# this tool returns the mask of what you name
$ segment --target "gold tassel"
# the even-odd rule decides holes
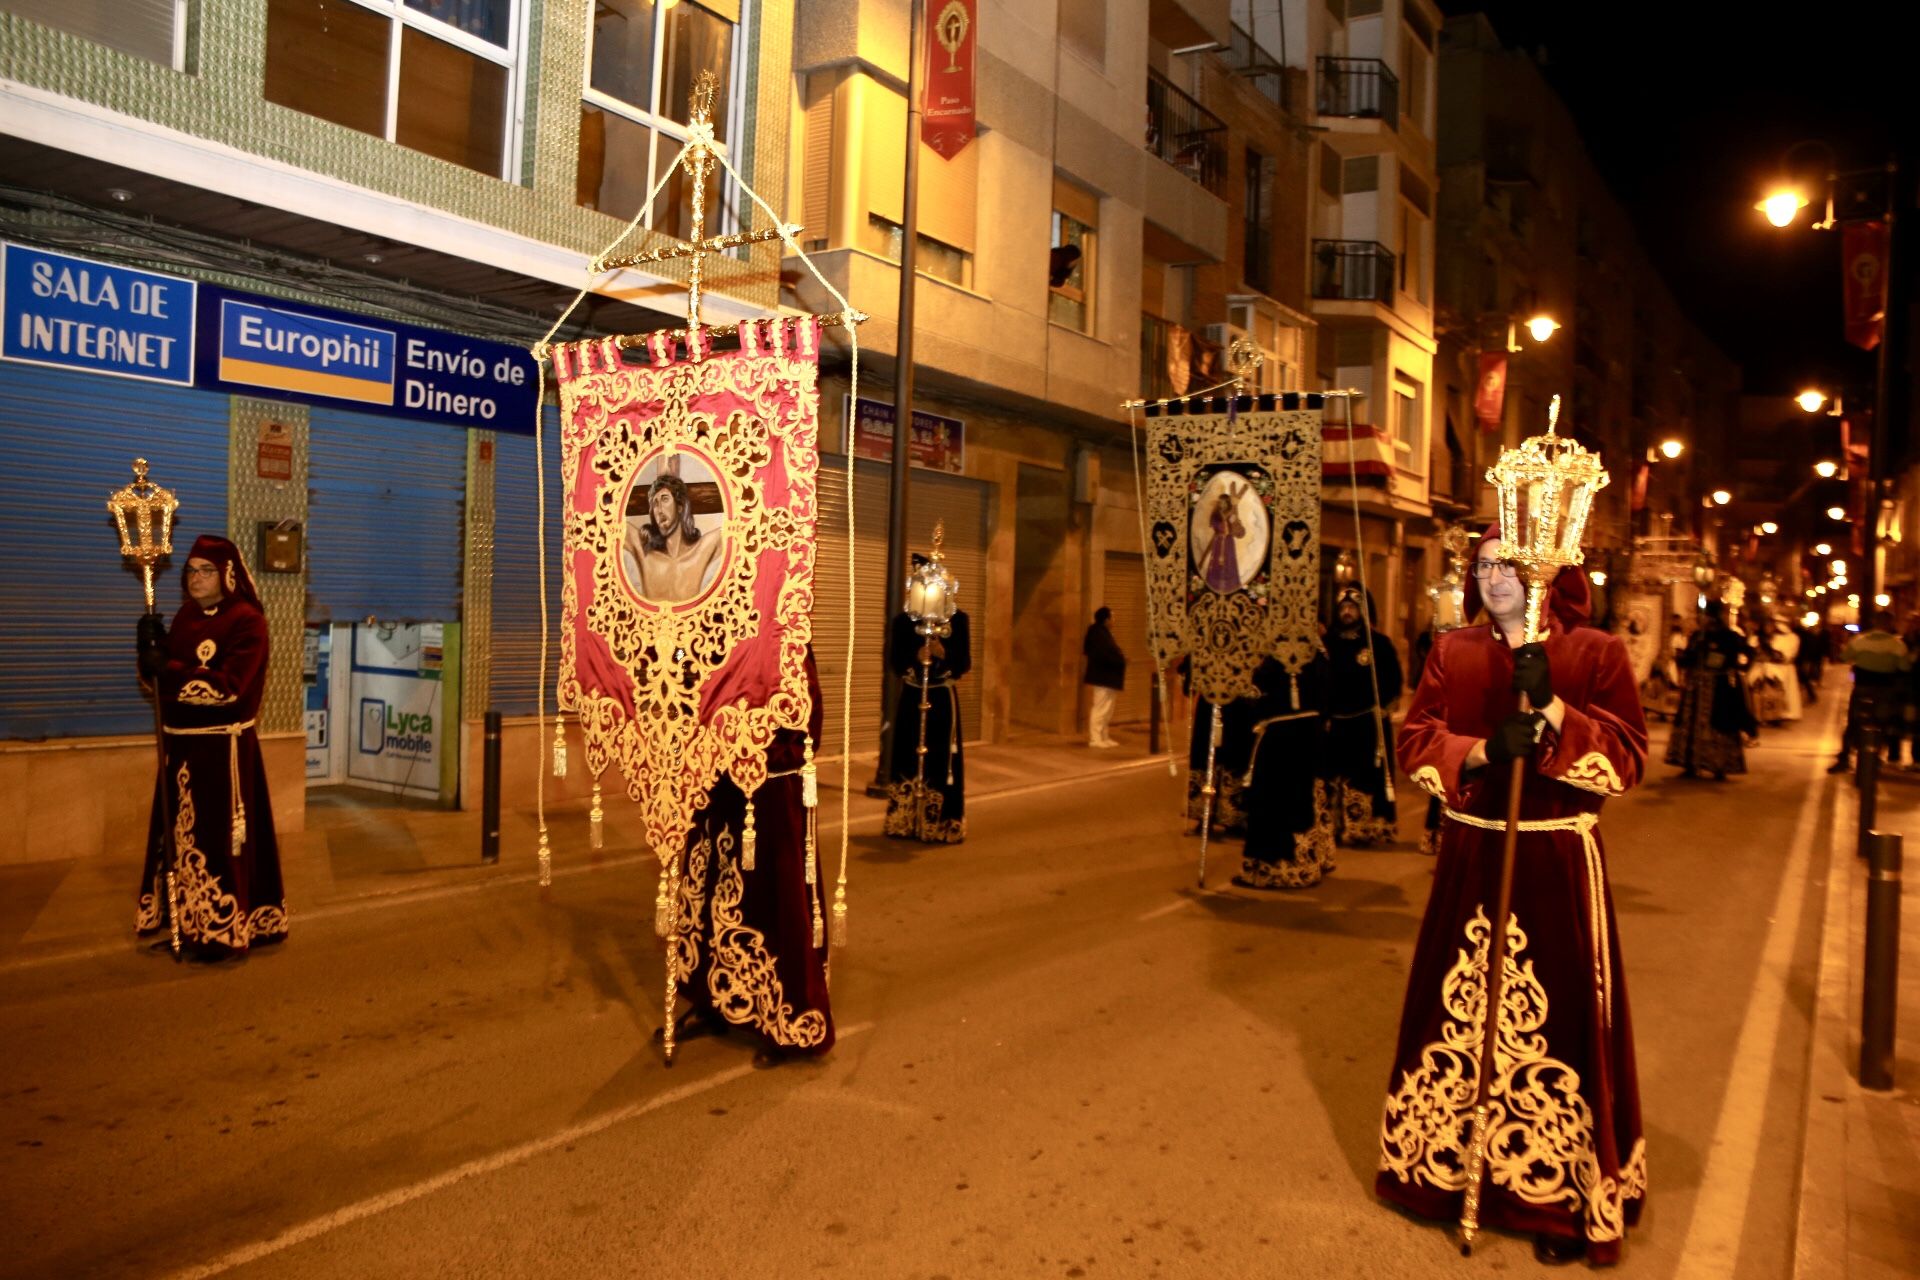
[[[592,800],[589,818],[590,830],[590,849],[600,850],[604,847],[602,798],[600,785],[596,776],[592,786]]]
[[[566,777],[568,766],[564,716],[556,716],[555,733],[552,750],[552,775],[557,779]]]
[[[810,810],[818,807],[818,790],[817,771],[814,761],[812,740],[809,734],[804,740],[804,761],[801,772],[803,806]]]
[[[835,900],[832,907],[831,923],[832,945],[836,947],[843,947],[847,945],[848,927],[848,909],[845,897],[845,888],[843,884],[836,888]]]
[[[670,925],[668,892],[669,886],[669,872],[667,866],[663,861],[661,868],[656,897],[656,913],[654,927],[657,936],[664,938],[668,935]]]
[[[543,826],[539,836],[538,862],[539,868],[539,886],[544,887],[551,886],[551,854],[548,834]]]
[[[756,870],[757,838],[753,798],[750,794],[746,799],[744,827],[741,844],[742,851],[741,862],[743,871],[750,872]]]
[[[234,854],[238,855],[247,838],[247,822],[244,804],[236,801],[232,823],[232,838]]]
[[[810,887],[816,885],[818,879],[817,874],[816,833],[814,814],[809,812],[807,819],[807,826],[805,860],[805,884]]]
[[[806,878],[812,910],[812,947],[817,950],[825,944],[825,930],[821,907],[821,895],[818,887],[817,864],[817,832],[815,816],[810,810],[807,817],[806,856]]]

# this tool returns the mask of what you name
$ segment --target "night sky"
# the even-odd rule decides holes
[[[1809,384],[1850,384],[1868,402],[1875,360],[1842,340],[1838,233],[1813,233],[1825,156],[1818,148],[1801,148],[1794,160],[1813,205],[1792,228],[1776,231],[1752,206],[1791,145],[1802,138],[1820,138],[1834,146],[1842,169],[1882,165],[1895,144],[1910,165],[1920,164],[1920,67],[1911,54],[1920,5],[1830,3],[1793,7],[1669,0],[1665,3],[1572,4],[1559,0],[1440,0],[1446,13],[1485,12],[1507,46],[1545,52],[1544,72],[1579,122],[1593,160],[1638,226],[1643,245],[1694,322],[1742,368],[1748,392],[1787,393]]]

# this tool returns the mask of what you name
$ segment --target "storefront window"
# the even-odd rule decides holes
[[[518,66],[511,0],[268,0],[265,93],[266,100],[349,127],[493,176],[504,176],[507,164],[509,103]]]
[[[595,0],[588,86],[584,95],[576,190],[578,204],[630,219],[683,147],[692,94],[701,70],[712,70],[718,80],[712,111],[715,134],[725,155],[731,126],[732,69],[738,25],[717,10],[724,6],[679,0],[662,5],[652,0]],[[690,188],[684,169],[674,172],[642,224],[681,239],[692,239]],[[732,183],[718,170],[708,184],[705,234],[718,234],[731,222],[722,212]]]

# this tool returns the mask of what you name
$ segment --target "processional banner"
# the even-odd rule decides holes
[[[1182,653],[1191,660],[1191,686],[1196,696],[1217,705],[1257,695],[1253,673],[1270,656],[1296,676],[1319,651],[1318,615],[1323,396],[1290,394],[1148,404],[1146,517],[1149,528],[1148,579],[1155,658],[1163,663]]]
[[[815,564],[819,322],[818,317],[742,322],[737,351],[711,351],[705,330],[693,330],[702,349],[690,353],[679,333],[646,338],[643,362],[633,362],[611,338],[552,348],[560,398],[565,509],[560,708],[577,714],[592,774],[617,764],[664,868],[677,865],[694,818],[723,774],[750,797],[767,776],[766,753],[777,729],[805,730],[812,710],[805,673]]]

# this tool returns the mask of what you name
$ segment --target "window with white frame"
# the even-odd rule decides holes
[[[577,203],[625,219],[633,217],[656,184],[666,178],[660,197],[646,213],[642,224],[684,241],[722,233],[727,224],[722,195],[731,185],[717,165],[706,183],[704,228],[693,228],[690,181],[683,167],[669,172],[686,139],[691,99],[700,71],[713,70],[718,82],[711,112],[718,150],[733,160],[729,146],[737,117],[735,64],[739,13],[737,0],[594,0],[588,81],[583,93],[576,193]]]
[[[1416,473],[1425,473],[1427,453],[1425,442],[1424,388],[1421,383],[1396,369],[1393,374],[1392,397],[1392,428],[1397,467]]]
[[[186,70],[187,0],[0,0],[0,13],[11,14],[177,70]]]
[[[510,175],[514,149],[512,122],[523,76],[519,0],[267,0],[264,95],[268,101],[349,127],[498,178]]]
[[[1252,390],[1262,394],[1301,391],[1306,389],[1304,363],[1306,347],[1304,329],[1262,299],[1229,299],[1229,341],[1241,337],[1252,342],[1263,358]]]

